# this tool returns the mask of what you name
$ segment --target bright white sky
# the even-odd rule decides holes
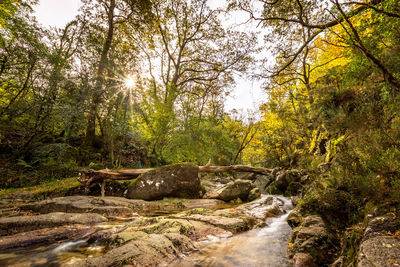
[[[225,106],[225,111],[230,111],[233,109],[246,111],[250,110],[254,112],[258,110],[258,106],[267,100],[267,95],[262,89],[261,82],[257,81],[252,81],[252,79],[244,77],[236,77],[237,84],[236,88],[233,88],[232,93],[227,99]],[[39,4],[35,7],[36,15],[38,22],[47,27],[63,27],[77,15],[81,2],[80,0],[39,0]],[[225,23],[232,24],[242,23],[248,19],[247,14],[235,14],[232,18],[227,18]],[[210,0],[209,4],[213,8],[220,6],[225,1],[217,0]]]

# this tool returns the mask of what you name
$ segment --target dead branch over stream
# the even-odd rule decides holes
[[[93,186],[97,184],[97,182],[101,182],[101,195],[104,196],[105,192],[105,180],[132,180],[137,178],[141,175],[155,169],[147,168],[149,169],[142,169],[120,170],[119,171],[106,169],[102,170],[91,170],[80,173],[78,180],[85,186],[87,190]],[[271,173],[271,169],[264,168],[260,167],[254,167],[243,165],[217,166],[210,166],[208,164],[204,166],[199,166],[199,172],[206,173],[238,172],[248,172],[260,174],[264,175],[268,175]]]

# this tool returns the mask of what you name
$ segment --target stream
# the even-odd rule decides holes
[[[259,267],[282,267],[293,266],[286,260],[286,251],[291,229],[286,220],[289,211],[293,208],[289,199],[281,196],[273,196],[275,201],[280,202],[280,206],[286,213],[278,217],[268,218],[265,227],[256,228],[246,232],[232,236],[231,235],[219,236],[208,236],[207,240],[198,242],[198,251],[187,255],[181,255],[179,259],[173,262],[161,266],[187,267],[192,266],[198,266],[229,267],[234,266]],[[92,244],[89,245],[84,238],[51,245],[17,249],[10,251],[0,252],[0,266],[62,266],[87,257],[96,257],[103,254],[103,247]],[[246,211],[254,214],[261,213],[270,206],[264,204],[267,198],[272,196],[263,195],[259,200],[246,204]],[[122,224],[114,222],[109,222],[99,227],[111,229],[121,227]]]
[[[291,231],[291,227],[287,224],[286,220],[289,211],[293,208],[290,200],[281,196],[276,196],[284,202],[282,207],[286,212],[285,214],[274,218],[269,218],[266,220],[267,226],[255,229],[230,237],[215,238],[201,243],[199,252],[183,258],[168,266],[181,267],[197,266],[222,267],[240,266],[253,267],[286,267],[293,266],[287,260],[286,251]],[[268,197],[263,194],[261,201]],[[256,207],[251,212],[259,212]],[[260,208],[262,210],[265,206]]]

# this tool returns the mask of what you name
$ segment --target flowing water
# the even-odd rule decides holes
[[[199,252],[183,258],[172,265],[176,267],[203,266],[222,267],[242,266],[245,267],[285,267],[292,266],[287,260],[286,252],[291,230],[290,226],[286,223],[287,213],[275,218],[270,218],[266,220],[267,225],[266,227],[254,229],[244,233],[228,238],[210,238],[210,240],[202,243],[199,249]],[[293,208],[288,198],[279,197],[277,199],[282,201],[281,205],[286,212]],[[259,212],[267,207],[265,205],[249,210],[251,212]],[[257,203],[261,203],[268,196],[265,196]]]
[[[236,235],[214,236],[209,236],[208,240],[199,243],[199,252],[183,257],[176,262],[165,266],[183,267],[194,266],[230,267],[234,266],[253,267],[283,267],[292,266],[287,262],[286,255],[286,250],[291,230],[290,226],[286,223],[287,213],[278,217],[266,219],[267,226],[261,228],[257,228],[241,234]],[[44,246],[17,249],[7,252],[0,252],[0,266],[61,266],[88,257],[95,257],[103,254],[103,247],[87,243],[84,237],[77,240]],[[243,211],[251,213],[255,216],[265,214],[265,211],[274,204],[279,204],[283,210],[288,211],[292,208],[290,201],[286,198],[280,196],[269,196],[263,195],[260,200],[243,205]],[[98,225],[99,229],[116,229],[122,226],[123,222],[109,222],[103,225]],[[273,199],[269,205],[265,203],[268,198]]]

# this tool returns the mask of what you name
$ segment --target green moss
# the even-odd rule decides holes
[[[71,178],[63,179],[50,182],[35,186],[22,188],[14,188],[4,189],[0,190],[0,196],[23,193],[29,193],[35,196],[46,196],[51,194],[55,194],[64,195],[68,193],[71,190],[80,186],[81,185],[76,176]]]
[[[138,177],[129,181],[129,183],[128,187],[132,187],[143,174]]]

